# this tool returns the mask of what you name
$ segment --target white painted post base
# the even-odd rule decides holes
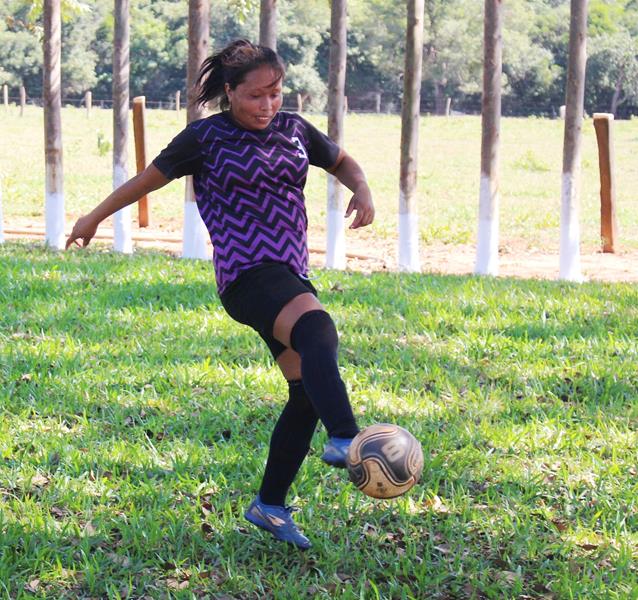
[[[118,252],[129,254],[133,252],[131,213],[131,206],[127,206],[116,212],[113,216],[113,228],[114,232],[113,249]],[[128,173],[125,167],[119,166],[114,166],[113,171],[113,189],[117,189],[127,181],[128,177]]]
[[[418,272],[421,270],[419,253],[419,242],[418,215],[415,213],[399,213],[399,252],[398,267],[400,271],[407,272]]]
[[[498,253],[499,239],[499,198],[497,186],[487,175],[482,175],[480,181],[479,214],[475,274],[498,276],[499,266],[499,257]]]
[[[559,279],[564,280],[578,282],[584,281],[581,270],[580,251],[580,232],[578,202],[578,177],[573,173],[563,173],[562,178],[560,239]]]
[[[345,234],[345,223],[344,192],[343,187],[334,176],[328,174],[327,189],[328,201],[327,203],[328,207],[326,223],[327,223],[326,256],[325,264],[326,268],[339,269],[346,269]]]
[[[204,223],[199,213],[192,189],[192,178],[188,176],[185,183],[186,188],[184,210],[183,235],[183,243],[182,258],[201,259],[208,259],[207,242],[209,237]]]
[[[113,227],[114,231],[113,250],[126,254],[131,254],[133,251],[132,230],[131,217],[131,206],[127,206],[117,211],[113,216]]]
[[[47,246],[53,249],[60,250],[64,249],[65,244],[64,229],[65,222],[64,213],[64,195],[60,193],[45,192],[45,242]]]

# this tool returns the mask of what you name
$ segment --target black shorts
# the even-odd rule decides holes
[[[273,337],[273,326],[277,317],[285,305],[298,295],[305,293],[311,293],[317,297],[317,292],[313,285],[304,277],[296,274],[286,265],[282,263],[269,262],[251,268],[241,273],[220,296],[221,302],[228,314],[235,320],[256,330],[266,343],[275,360],[287,347]]]

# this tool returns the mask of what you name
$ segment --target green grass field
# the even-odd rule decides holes
[[[518,119],[508,118],[502,120],[501,175],[501,239],[504,244],[515,242],[525,247],[558,250],[563,128],[563,121],[532,118]],[[453,244],[474,242],[478,209],[481,125],[479,117],[467,116],[454,118],[425,117],[421,120],[418,188],[421,238],[424,243],[440,242]],[[3,177],[3,202],[5,218],[8,222],[30,219],[43,224],[44,187],[43,114],[40,108],[28,107],[23,118],[18,117],[18,108],[12,106],[8,111],[0,111],[0,127],[3,150],[0,154],[0,173]],[[69,224],[108,194],[111,188],[112,155],[98,149],[98,135],[112,143],[111,110],[94,109],[90,120],[83,109],[68,107],[63,110],[65,200]],[[351,115],[346,118],[346,148],[363,166],[367,174],[377,207],[377,218],[370,231],[374,239],[396,237],[397,226],[400,129],[400,117],[396,115]],[[638,141],[638,120],[615,123],[615,144],[617,187],[617,212],[622,246],[627,249],[638,249],[638,163],[635,158]],[[587,118],[583,128],[582,213],[581,217],[583,249],[589,251],[599,247],[600,210],[597,148],[592,120]],[[152,197],[151,213],[154,224],[168,230],[181,231],[183,182],[174,182]],[[183,128],[186,119],[183,110],[179,119],[172,111],[151,110],[147,114],[149,161]],[[324,227],[326,196],[325,176],[318,170],[311,170],[307,189],[308,209],[311,229],[316,232]],[[129,175],[134,175],[134,152],[131,138]],[[325,128],[325,117],[308,115],[320,128]]]
[[[103,251],[99,245],[83,252],[49,253],[41,245],[11,242],[0,247],[0,598],[141,598],[282,599],[638,598],[638,510],[636,444],[638,437],[638,286],[623,284],[576,284],[469,277],[319,271],[317,286],[341,333],[341,366],[361,425],[391,420],[410,429],[422,441],[426,462],[422,480],[409,494],[395,501],[375,501],[359,494],[341,473],[325,467],[317,457],[326,434],[319,432],[290,499],[303,509],[298,518],[315,545],[305,555],[281,545],[243,522],[241,512],[254,495],[265,460],[269,435],[284,401],[286,385],[253,334],[227,318],[214,292],[212,264],[141,251],[131,258]],[[475,120],[448,121],[448,127],[476,128]],[[89,199],[72,199],[80,210]]]

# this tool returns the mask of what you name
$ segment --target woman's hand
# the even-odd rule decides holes
[[[349,217],[356,210],[356,215],[352,223],[349,228],[354,229],[371,224],[374,220],[375,212],[371,193],[364,174],[358,163],[343,150],[341,148],[338,158],[334,167],[327,171],[334,176],[343,184],[354,193],[349,203],[345,214],[345,218]]]
[[[71,233],[67,239],[65,249],[69,248],[71,244],[75,243],[81,247],[85,247],[89,244],[91,239],[95,236],[97,230],[98,224],[89,214],[78,219],[73,228]],[[81,246],[77,240],[83,239],[83,243]]]
[[[78,219],[66,243],[66,250],[73,242],[80,246],[78,239],[83,239],[83,247],[87,246],[96,233],[99,223],[123,208],[135,202],[141,197],[166,185],[170,180],[166,177],[151,163],[145,170],[133,177],[114,191],[88,214]]]
[[[349,217],[353,211],[357,211],[355,217],[349,228],[354,229],[371,224],[374,220],[375,212],[370,189],[366,183],[361,183],[356,189],[349,203],[345,214],[345,218]]]

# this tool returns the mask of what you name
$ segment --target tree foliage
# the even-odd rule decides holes
[[[569,0],[509,0],[504,5],[503,62],[503,109],[506,114],[552,114],[564,101],[569,29]],[[424,58],[422,96],[424,110],[442,112],[448,97],[457,110],[479,111],[482,85],[483,0],[425,0]],[[397,0],[350,0],[346,91],[353,107],[379,93],[383,96],[384,107],[398,109],[401,101],[406,19],[405,2]],[[587,111],[610,110],[628,114],[638,112],[637,42],[638,38],[638,0],[590,0],[588,43],[589,62],[585,105]],[[187,45],[188,0],[137,0],[131,3],[131,93],[146,95],[149,100],[166,100],[185,86]],[[92,88],[95,98],[110,98],[113,29],[112,0],[62,0],[63,30],[63,94],[68,98],[80,98],[84,91]],[[330,43],[330,8],[328,0],[279,0],[278,49],[287,66],[286,93],[302,93],[311,108],[322,109],[325,105]],[[14,88],[24,84],[32,97],[40,95],[42,84],[42,0],[6,0],[0,6],[0,81]],[[237,37],[258,38],[259,0],[211,0],[211,48],[220,48]]]

